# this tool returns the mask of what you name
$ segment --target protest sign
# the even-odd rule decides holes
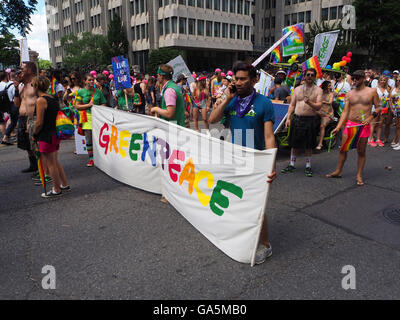
[[[292,34],[284,40],[282,44],[283,48],[283,55],[284,57],[289,56],[296,55],[294,54],[303,55],[304,53],[304,24],[302,23],[298,23],[300,24],[293,25],[282,29],[282,34],[285,35],[290,32],[292,32]]]
[[[276,149],[261,151],[232,144],[171,123],[158,118],[129,113],[95,105],[92,109],[93,117],[93,131],[94,161],[97,167],[115,179],[132,186],[148,191],[164,195],[171,205],[211,242],[234,260],[244,263],[253,263],[259,239],[269,187],[266,176],[272,172],[276,153]]]
[[[114,75],[115,87],[116,90],[121,90],[126,88],[130,88],[132,87],[130,75],[129,70],[129,63],[127,59],[126,60],[123,56],[119,56],[117,57],[113,57],[112,59],[113,75]]]
[[[330,58],[332,54],[337,41],[338,36],[340,31],[336,30],[334,31],[319,34],[316,36],[314,41],[313,56],[317,56],[320,64],[321,68],[325,68],[328,64]]]
[[[19,40],[20,48],[20,66],[24,62],[30,61],[29,54],[29,52],[27,40],[28,39],[24,38]]]
[[[261,94],[267,97],[269,96],[269,92],[272,85],[273,79],[273,77],[264,71],[265,70],[260,69],[260,73],[259,84],[256,91]]]
[[[76,127],[75,132],[75,146],[76,154],[80,155],[83,154],[88,154],[86,146],[86,138],[84,135],[80,135],[78,132],[78,130]]]
[[[275,118],[274,127],[273,129],[275,134],[281,129],[284,124],[285,123],[289,107],[289,104],[275,103],[273,103],[274,109]]]
[[[179,54],[179,56],[175,58],[167,63],[169,65],[173,68],[174,73],[173,74],[173,81],[175,82],[177,79],[178,75],[182,73],[186,75],[188,77],[187,79],[190,85],[191,84],[194,82],[193,76],[192,78],[191,73],[182,57]]]

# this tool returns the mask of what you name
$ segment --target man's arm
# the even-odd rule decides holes
[[[170,105],[171,106],[167,106],[167,110],[159,108],[161,107],[156,107],[152,108],[151,112],[153,113],[155,112],[159,114],[159,115],[168,119],[172,119],[174,117],[176,109],[176,106]]]
[[[316,102],[311,101],[309,98],[305,98],[304,102],[307,104],[316,111],[319,111],[322,107],[322,93],[323,93],[322,89],[318,88],[317,87],[317,91]]]
[[[226,97],[224,101],[213,109],[211,113],[208,121],[212,124],[220,121],[223,117],[226,106],[230,103],[233,98],[235,97],[236,93],[232,93],[232,89],[234,85],[232,82],[228,87],[229,88],[225,91]]]
[[[266,150],[276,148],[274,132],[273,131],[273,122],[271,121],[268,121],[264,122],[264,130],[265,142]],[[268,176],[269,180],[267,181],[271,184],[276,177],[276,162],[275,160],[272,173]]]
[[[297,97],[297,93],[298,91],[299,90],[295,89],[292,96],[291,95],[291,99],[287,115],[286,122],[285,124],[286,128],[290,127],[291,117],[291,116],[295,109]]]

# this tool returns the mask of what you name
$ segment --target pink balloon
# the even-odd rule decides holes
[[[113,79],[114,77],[115,76],[111,74],[110,76],[109,74],[109,79]]]
[[[348,58],[351,58],[352,56],[352,52],[348,52],[347,55]]]
[[[233,76],[233,71],[228,71],[227,74],[229,76]]]
[[[105,69],[102,73],[102,74],[107,76],[108,74],[109,76],[109,72],[106,70]]]
[[[346,58],[348,57],[344,56],[342,57],[342,61],[347,61]]]

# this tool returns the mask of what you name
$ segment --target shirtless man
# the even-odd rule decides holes
[[[22,81],[16,89],[14,100],[15,105],[19,108],[18,131],[18,148],[25,150],[28,152],[30,167],[22,171],[24,173],[37,171],[37,162],[33,150],[33,143],[29,134],[29,129],[33,130],[35,119],[34,113],[37,97],[34,89],[32,85],[32,81],[35,76],[37,76],[37,68],[34,62],[24,62],[22,65],[22,71],[20,75]]]
[[[306,162],[305,175],[312,178],[311,161],[312,151],[317,145],[317,132],[318,128],[316,124],[318,113],[322,106],[322,98],[323,92],[321,88],[317,87],[314,83],[316,76],[316,69],[309,69],[305,71],[305,83],[297,87],[293,93],[287,116],[286,127],[290,127],[289,144],[291,148],[291,153],[290,164],[280,172],[285,173],[296,171],[295,165],[296,159],[299,149],[305,148]],[[294,111],[293,120],[291,116]]]
[[[361,186],[365,184],[362,178],[362,173],[366,160],[366,148],[370,131],[370,124],[373,119],[377,117],[380,111],[380,107],[376,108],[374,112],[372,112],[372,105],[380,106],[380,101],[376,90],[365,86],[365,72],[361,70],[357,70],[352,75],[352,79],[355,89],[351,90],[346,96],[346,103],[339,122],[336,128],[332,132],[333,135],[337,134],[346,123],[346,129],[344,130],[342,140],[342,146],[347,140],[348,133],[347,128],[362,124],[363,126],[357,146],[358,160],[357,185]],[[339,154],[337,169],[325,177],[329,178],[341,178],[343,167],[347,157],[347,151],[341,151]]]

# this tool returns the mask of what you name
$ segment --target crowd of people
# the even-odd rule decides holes
[[[367,146],[381,147],[390,142],[393,150],[400,151],[400,79],[398,70],[391,72],[386,70],[381,74],[376,69],[358,70],[350,74],[345,68],[342,72],[324,72],[322,79],[316,79],[317,73],[314,69],[305,70],[294,82],[288,81],[287,72],[281,69],[267,71],[275,75],[267,97],[260,93],[259,73],[250,63],[238,61],[231,70],[225,72],[218,67],[213,73],[206,72],[178,75],[174,83],[173,79],[174,69],[168,65],[160,65],[155,75],[136,74],[132,79],[132,87],[116,91],[114,77],[107,69],[101,72],[93,71],[84,75],[77,71],[65,74],[58,70],[37,70],[33,62],[24,62],[20,70],[9,70],[0,72],[0,91],[5,90],[12,105],[7,115],[0,114],[0,127],[3,134],[2,144],[9,146],[12,133],[17,128],[18,148],[26,150],[31,165],[22,172],[33,172],[32,180],[40,181],[34,150],[38,149],[42,157],[46,182],[53,182],[53,188],[41,196],[45,198],[56,197],[71,189],[63,168],[58,159],[60,141],[56,134],[55,121],[58,112],[62,107],[68,106],[79,111],[79,127],[85,137],[88,156],[88,167],[94,166],[91,108],[97,105],[150,116],[156,116],[189,128],[193,120],[194,130],[199,131],[199,113],[204,124],[205,134],[209,135],[209,124],[220,122],[230,130],[232,142],[247,146],[247,129],[252,130],[254,136],[252,148],[262,150],[275,148],[274,124],[275,118],[273,102],[288,103],[289,107],[285,125],[290,128],[289,141],[291,152],[289,165],[280,172],[286,174],[296,171],[296,158],[301,150],[305,149],[306,161],[305,175],[312,178],[311,159],[314,149],[321,150],[326,126],[336,120],[333,136],[343,130],[341,145],[346,144],[352,127],[361,127],[357,146],[358,160],[357,185],[364,185],[362,174],[365,163]],[[256,263],[261,263],[273,252],[267,236],[267,220],[264,219],[262,235],[256,257]],[[337,169],[325,177],[329,178],[341,178],[348,149],[340,149]],[[389,141],[393,120],[396,128],[394,137]],[[276,178],[276,169],[268,177],[269,184]]]

